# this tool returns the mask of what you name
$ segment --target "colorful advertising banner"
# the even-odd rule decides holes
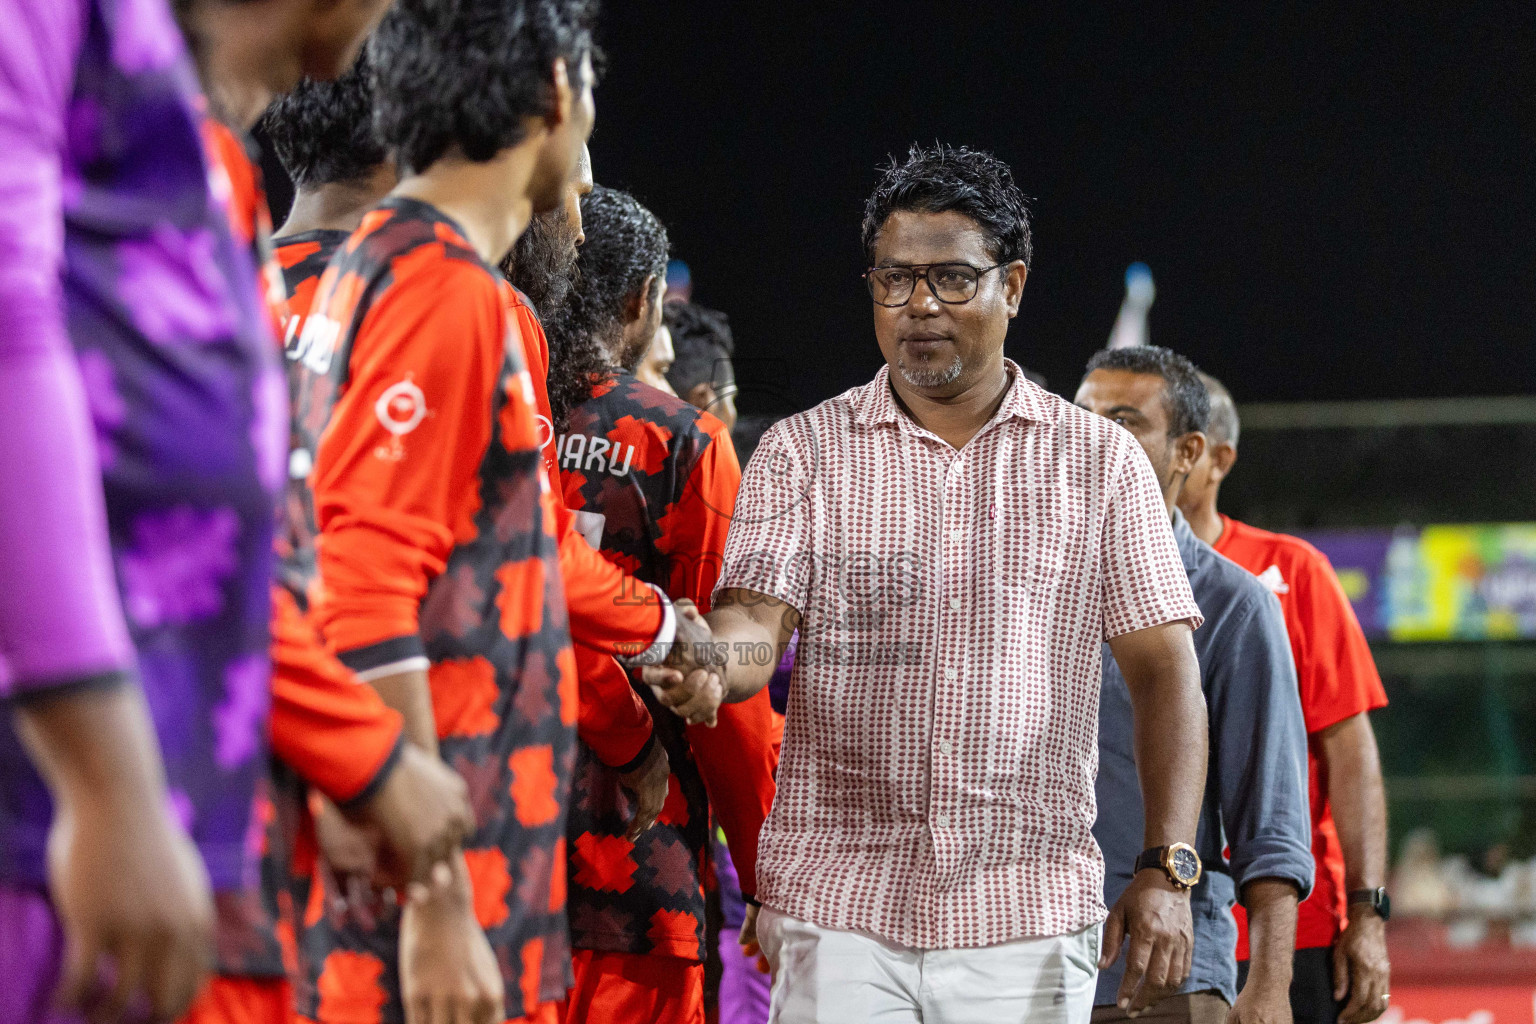
[[[1536,523],[1437,525],[1391,531],[1320,531],[1303,534],[1329,557],[1368,637],[1398,641],[1503,640],[1536,638]]]
[[[1425,986],[1393,985],[1391,1006],[1379,1020],[1379,1024],[1532,1024],[1536,1019],[1536,987],[1511,985],[1499,986]]]

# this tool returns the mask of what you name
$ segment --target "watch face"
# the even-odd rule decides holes
[[[1183,883],[1192,884],[1198,879],[1200,864],[1198,856],[1193,850],[1181,847],[1172,851],[1170,866],[1174,875]]]

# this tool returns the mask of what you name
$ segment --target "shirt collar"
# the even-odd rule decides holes
[[[1017,364],[1005,357],[1004,364],[1010,378],[1010,384],[993,421],[1015,418],[1031,421],[1054,421],[1059,414],[1051,394],[1028,379]],[[898,404],[890,383],[890,369],[888,364],[881,368],[871,383],[855,390],[850,403],[854,420],[869,426],[896,424],[909,419]]]
[[[1172,521],[1174,536],[1182,561],[1187,573],[1194,573],[1198,567],[1200,549],[1205,546],[1196,536],[1181,511],[1175,506]]]

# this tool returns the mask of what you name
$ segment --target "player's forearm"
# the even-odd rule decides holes
[[[401,713],[404,720],[405,735],[411,743],[435,755],[438,751],[438,738],[427,671],[423,669],[411,669],[370,681],[385,703]]]
[[[1298,891],[1293,883],[1280,879],[1260,878],[1243,885],[1241,899],[1248,916],[1250,941],[1250,971],[1247,984],[1281,992],[1288,990],[1291,982],[1298,904]]]
[[[19,702],[11,706],[19,736],[57,803],[66,811],[104,810],[138,815],[164,809],[165,785],[159,748],[140,688],[127,681],[104,688],[76,689]]]
[[[1322,753],[1327,766],[1328,794],[1345,863],[1347,890],[1376,888],[1386,883],[1387,811],[1378,750],[1368,716],[1362,713],[1328,728],[1322,734]]]

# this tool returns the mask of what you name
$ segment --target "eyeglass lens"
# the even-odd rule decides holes
[[[878,268],[870,272],[868,277],[871,294],[876,303],[889,306],[900,306],[909,301],[914,291],[917,275],[921,273],[926,277],[930,290],[943,303],[963,303],[974,297],[979,276],[977,270],[966,264],[936,264],[920,270],[906,267],[892,267]]]

